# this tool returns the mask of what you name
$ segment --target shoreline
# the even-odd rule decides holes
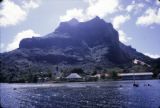
[[[15,83],[17,82],[10,83],[4,82],[0,82],[0,84],[59,84],[72,83],[83,83],[81,84],[86,83],[100,83],[105,82],[103,83],[108,82],[124,82],[128,81],[131,82],[135,80],[101,80],[99,81],[66,81],[54,82],[50,81],[52,82],[41,82],[33,83],[35,82],[27,83]],[[148,81],[151,80],[149,81],[154,80],[159,80],[160,82],[160,79],[139,79],[135,81],[138,81],[136,82],[143,81]]]

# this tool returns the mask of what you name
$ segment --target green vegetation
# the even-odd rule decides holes
[[[30,83],[34,82],[34,83],[38,82],[53,81],[57,80],[62,81],[63,81],[63,79],[71,73],[76,73],[83,77],[83,78],[87,80],[84,81],[93,81],[110,79],[117,80],[118,78],[118,73],[126,73],[131,72],[131,70],[138,72],[152,71],[154,74],[153,76],[155,79],[160,72],[160,65],[156,63],[155,63],[151,68],[147,66],[133,65],[132,67],[126,68],[122,68],[117,67],[107,68],[99,66],[97,66],[92,70],[83,70],[83,68],[77,67],[62,67],[55,65],[51,67],[39,66],[30,65],[26,65],[25,68],[21,68],[16,66],[16,65],[11,66],[6,69],[3,70],[4,67],[3,67],[1,63],[0,80],[0,82],[7,82],[11,83],[13,82],[22,83],[26,83],[24,82]]]
[[[75,68],[71,70],[71,73],[76,73],[81,75],[85,75],[85,74],[82,68]]]
[[[153,77],[156,78],[160,73],[160,65],[156,64],[152,66],[154,67],[152,69],[153,73]]]
[[[92,75],[96,75],[97,73],[97,71],[95,70],[90,74]]]
[[[38,79],[41,78],[43,79],[47,77],[48,78],[50,79],[52,77],[52,73],[50,69],[47,68],[43,69],[41,67],[27,66],[26,66],[24,70],[23,68],[19,69],[19,68],[15,66],[13,66],[9,67],[7,70],[3,70],[3,66],[1,69],[2,69],[0,72],[0,82],[4,82],[13,83],[11,82],[23,83],[27,82],[29,83],[34,82],[34,83],[38,82]]]
[[[102,73],[100,76],[100,78],[104,80],[105,79],[106,79],[105,73]]]
[[[113,72],[109,72],[109,76],[110,78],[115,80],[118,79],[118,73],[115,71],[111,71]]]

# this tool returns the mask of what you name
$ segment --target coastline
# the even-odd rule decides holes
[[[12,82],[14,83],[0,82],[0,84],[60,84],[73,83],[83,83],[81,84],[86,83],[101,83],[114,82],[126,82],[127,81],[132,82],[135,80],[101,80],[97,81],[58,81],[54,82],[54,81],[45,82],[41,82],[33,83],[35,82],[27,83],[16,83]],[[135,81],[138,81],[136,82],[142,81],[146,81],[151,80],[149,81],[155,80],[159,80],[160,82],[160,79],[139,79]]]

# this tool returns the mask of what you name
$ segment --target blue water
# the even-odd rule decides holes
[[[86,82],[80,83],[81,82],[71,83],[49,84],[0,84],[0,102],[2,107],[5,108],[160,108],[160,80],[144,80],[140,81],[137,81],[139,85],[139,87],[133,87],[132,85],[132,81],[120,81],[98,82],[90,82],[84,83]],[[146,85],[148,84],[152,85],[150,86]]]

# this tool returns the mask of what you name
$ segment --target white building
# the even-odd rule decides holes
[[[82,81],[82,77],[78,74],[76,73],[73,73],[69,74],[66,78],[66,80],[71,81]]]
[[[139,73],[119,73],[118,75],[121,79],[128,80],[132,80],[133,78],[141,80],[142,79],[152,79],[153,73],[151,72],[143,72]]]

